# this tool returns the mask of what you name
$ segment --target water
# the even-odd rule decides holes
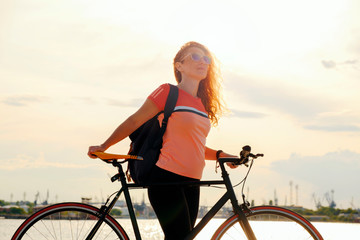
[[[314,225],[319,231],[326,240],[359,239],[360,233],[360,224],[340,223],[329,223],[315,222]],[[159,225],[156,219],[139,219],[138,223],[141,230],[142,238],[145,239],[152,239],[157,240],[163,239],[163,234]],[[23,221],[24,220],[16,220],[0,219],[0,240],[9,240],[14,232]],[[225,219],[213,219],[200,233],[196,239],[202,240],[202,239],[206,240],[210,239],[212,235],[215,230]],[[131,223],[129,219],[117,219],[118,221],[129,235],[130,239],[136,239],[132,233],[132,228]]]

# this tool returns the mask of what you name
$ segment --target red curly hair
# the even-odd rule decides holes
[[[173,62],[174,70],[175,77],[177,82],[180,83],[182,79],[181,73],[177,69],[175,66],[175,62],[181,62],[188,49],[194,47],[198,48],[204,51],[205,54],[211,58],[211,61],[206,78],[200,82],[198,90],[197,95],[201,100],[208,114],[208,116],[213,126],[217,125],[219,117],[222,115],[224,107],[222,103],[222,99],[220,95],[221,85],[222,80],[219,67],[215,57],[205,46],[197,42],[192,41],[183,45],[176,55]]]

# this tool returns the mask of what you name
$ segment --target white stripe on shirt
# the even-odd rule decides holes
[[[208,118],[208,115],[205,113],[195,108],[186,106],[177,106],[174,108],[174,112],[180,111],[184,111],[191,112],[195,113],[203,117]]]

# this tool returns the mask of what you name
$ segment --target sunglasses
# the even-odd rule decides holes
[[[211,64],[211,58],[207,56],[206,55],[202,56],[196,53],[191,53],[189,54],[184,57],[183,57],[181,61],[182,61],[189,56],[191,56],[191,59],[196,62],[200,61],[202,58],[206,64]]]

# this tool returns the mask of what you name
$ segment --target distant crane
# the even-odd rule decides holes
[[[328,192],[326,192],[324,196],[328,203],[330,208],[334,208],[336,207],[336,203],[334,201],[334,190],[331,190],[331,194]]]
[[[274,191],[274,205],[277,206],[278,206],[278,200],[277,196],[276,189]]]
[[[292,189],[293,183],[291,180],[289,184],[290,184],[290,206],[294,205],[293,204],[292,197]]]
[[[36,207],[37,204],[37,200],[38,202],[40,194],[38,191],[35,196],[35,198],[34,203]]]
[[[312,199],[313,198],[316,208],[318,209],[322,207],[321,203],[319,199],[316,199],[316,196],[314,192],[312,195]]]
[[[43,205],[48,205],[49,195],[49,190],[47,190],[47,192],[46,199],[43,201],[41,201],[40,193],[39,191],[35,194],[35,198],[34,203],[36,205],[39,203]]]
[[[355,204],[354,206],[354,201],[353,196],[350,203],[350,205],[352,209],[356,209]]]
[[[49,196],[49,190],[47,190],[47,193],[45,201],[44,200],[43,204],[46,205],[48,204]]]

